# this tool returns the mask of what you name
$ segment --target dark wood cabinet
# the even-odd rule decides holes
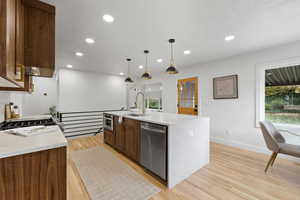
[[[23,13],[22,0],[1,0],[0,3],[0,74],[1,78],[8,82],[2,86],[12,87],[16,87],[16,88],[24,86],[24,81],[20,74],[17,76],[18,72],[24,71],[24,59],[23,61],[24,52],[20,49],[23,44],[23,32],[22,28],[24,23],[21,19],[24,18]]]
[[[0,84],[0,90],[23,91],[32,91],[33,87],[32,80],[29,76],[25,74],[25,67],[37,67],[40,76],[48,77],[52,77],[55,69],[55,7],[37,0],[1,0],[0,3]]]
[[[115,132],[105,129],[104,132],[104,142],[112,146],[116,145],[115,144]]]
[[[118,151],[123,152],[125,152],[125,130],[122,122],[121,125],[118,121],[118,117],[114,117],[114,123],[115,139],[115,147]]]
[[[25,23],[24,27],[25,35],[25,66],[36,67],[40,70],[40,76],[47,77],[52,77],[55,69],[55,7],[51,5],[35,0],[23,0],[25,7]]]
[[[3,200],[67,200],[67,152],[66,147],[62,147],[53,149],[15,156],[0,159],[0,199]]]
[[[136,162],[139,162],[140,152],[140,123],[139,121],[126,118],[123,118],[122,124],[118,122],[118,117],[114,116],[114,133],[115,139],[114,148],[120,152],[126,155],[127,157]],[[104,138],[106,137],[104,134]]]
[[[125,138],[125,153],[128,157],[137,162],[139,162],[139,156],[140,134],[140,123],[139,121],[125,118],[124,120]]]
[[[24,4],[23,6],[22,0],[17,0],[16,3],[16,45],[15,55],[16,63],[16,68],[23,68],[20,70],[25,70],[24,67],[24,44],[24,25],[25,21],[24,16]],[[20,80],[21,78],[24,83],[24,81],[25,71],[20,72],[22,77],[19,77]]]

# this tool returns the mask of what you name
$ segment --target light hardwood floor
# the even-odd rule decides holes
[[[119,158],[123,160],[128,164],[135,169],[148,180],[162,189],[162,191],[153,197],[152,200],[219,200],[234,200],[238,199],[249,200],[300,200],[300,164],[286,160],[278,158],[272,168],[270,168],[268,174],[264,174],[264,169],[269,157],[265,155],[219,144],[211,143],[211,156],[209,165],[198,171],[186,180],[176,186],[171,190],[169,190],[149,175],[141,168],[137,165],[105,144],[103,144],[103,140],[101,136],[92,136],[69,140],[69,152],[85,149],[97,146],[102,146],[110,150]],[[89,196],[74,164],[69,158],[68,161],[68,200],[90,200]]]

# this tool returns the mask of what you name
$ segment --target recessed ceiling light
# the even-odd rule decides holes
[[[125,74],[122,72],[120,72],[120,75],[123,76]]]
[[[65,66],[68,68],[72,68],[73,66],[69,64]]]
[[[143,65],[139,65],[139,69],[143,69],[145,67]]]
[[[105,22],[109,23],[113,23],[114,21],[114,17],[108,14],[104,14],[106,15],[102,15],[104,16],[102,17]]]
[[[81,57],[84,55],[82,52],[76,52],[75,55]]]
[[[85,39],[86,43],[91,44],[95,43],[95,40],[91,38],[87,38]]]
[[[157,62],[160,63],[164,60],[162,59],[157,59]]]
[[[190,50],[186,50],[185,49],[184,54],[187,55],[191,54],[191,51]]]
[[[229,35],[225,37],[225,41],[231,41],[235,39],[235,36],[233,35]]]

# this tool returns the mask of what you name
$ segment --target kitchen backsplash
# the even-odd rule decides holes
[[[8,92],[0,92],[0,122],[4,121],[4,108],[5,104],[6,104],[10,102],[10,93]]]

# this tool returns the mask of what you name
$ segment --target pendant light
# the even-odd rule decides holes
[[[148,72],[148,57],[149,51],[148,50],[144,50],[145,55],[146,59],[145,68],[145,72],[141,77],[141,78],[146,80],[150,80],[152,77]]]
[[[171,55],[170,66],[167,68],[166,73],[171,74],[177,74],[178,72],[178,71],[175,66],[174,61],[174,56],[173,47],[173,43],[175,43],[175,39],[169,39],[169,41],[171,49]]]
[[[126,77],[125,81],[127,83],[132,83],[135,82],[131,79],[130,74],[130,65],[131,59],[129,58],[126,59],[128,63],[127,79]]]

